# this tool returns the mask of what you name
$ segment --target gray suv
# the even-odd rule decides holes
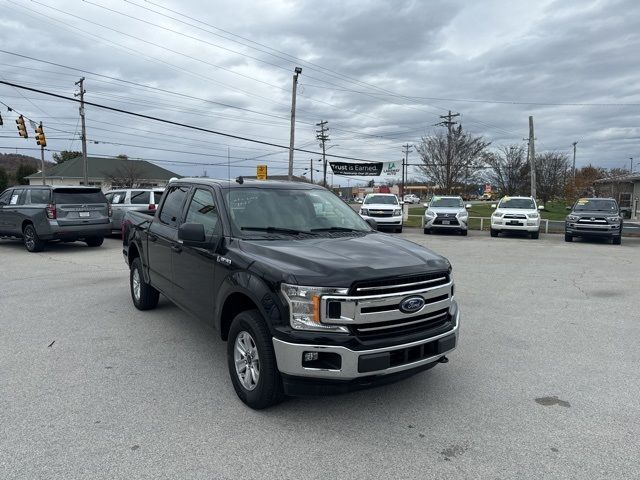
[[[0,196],[0,236],[22,238],[27,250],[31,252],[42,251],[46,242],[51,240],[70,241],[83,240],[90,248],[102,245],[104,237],[111,232],[111,209],[100,188],[84,187],[18,186],[7,189]]]
[[[565,226],[565,241],[570,242],[576,237],[598,237],[610,239],[613,244],[621,245],[621,241],[623,225],[623,221],[618,204],[614,198],[580,198],[575,203],[566,219]]]
[[[467,208],[471,208],[471,205],[465,205],[461,196],[434,196],[428,204],[424,204],[426,208],[424,218],[424,233],[429,235],[433,231],[440,230],[459,231],[461,235],[466,236],[468,231],[468,216]]]

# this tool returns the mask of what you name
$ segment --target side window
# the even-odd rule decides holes
[[[20,205],[24,203],[25,190],[21,189],[14,189],[9,201],[9,205]]]
[[[126,196],[126,192],[110,192],[107,197],[108,201],[112,204],[123,204],[125,201]]]
[[[50,191],[43,189],[32,189],[28,191],[27,199],[26,203],[28,204],[37,205],[50,204]]]
[[[187,194],[189,190],[189,188],[185,186],[175,186],[168,189],[161,211],[160,210],[159,217],[160,222],[173,227],[177,227],[178,220]]]
[[[218,224],[219,216],[212,193],[208,190],[202,189],[196,189],[189,206],[186,217],[185,223],[199,223],[204,225],[205,233],[208,240],[215,232]]]
[[[145,191],[133,190],[135,191],[131,191],[131,204],[143,204],[147,205],[151,202],[149,202],[150,193],[149,191]]]
[[[11,197],[12,195],[12,190],[5,190],[0,196],[0,205],[8,205]]]
[[[112,193],[107,193],[106,192],[105,197],[109,203],[112,203],[113,198],[114,194]]]

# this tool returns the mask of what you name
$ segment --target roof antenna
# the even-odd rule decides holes
[[[244,180],[242,176],[238,176],[235,180],[238,184],[242,185],[244,182]]]

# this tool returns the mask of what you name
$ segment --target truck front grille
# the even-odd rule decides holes
[[[386,211],[370,210],[369,212],[369,216],[372,217],[376,218],[392,217],[393,215],[393,211]]]
[[[353,330],[358,337],[365,338],[385,337],[403,334],[410,334],[430,330],[437,331],[434,335],[438,334],[440,329],[444,332],[453,327],[448,309],[443,309],[407,319],[403,318],[384,322],[371,323],[354,325]]]

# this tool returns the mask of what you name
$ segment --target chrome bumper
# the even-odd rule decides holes
[[[459,328],[459,309],[455,316],[455,325],[453,329],[442,334],[406,344],[397,345],[376,349],[356,351],[340,346],[316,345],[290,343],[274,338],[273,342],[278,368],[281,373],[294,376],[341,380],[350,380],[360,377],[375,375],[385,375],[395,373],[414,368],[437,361],[455,348],[451,348],[426,358],[400,365],[394,366],[382,370],[359,372],[359,358],[364,355],[377,354],[419,346],[430,343],[455,334],[456,346],[457,344]],[[302,365],[304,352],[325,352],[338,354],[341,358],[341,369],[308,368]]]

